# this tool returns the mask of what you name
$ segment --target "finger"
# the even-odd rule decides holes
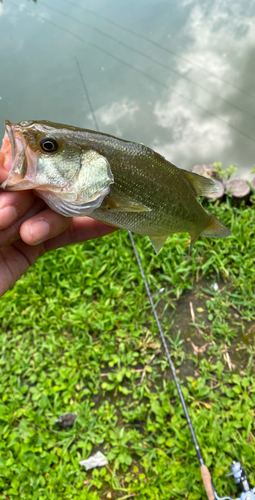
[[[63,246],[66,246],[73,243],[77,243],[92,239],[98,238],[113,232],[117,230],[118,228],[101,222],[88,217],[80,217],[78,218],[74,218],[71,224],[68,229],[58,236],[46,242],[45,243],[46,252],[47,251],[53,250]]]
[[[4,153],[0,151],[0,184],[6,180],[9,174],[9,171],[11,166],[11,162],[9,161]]]
[[[21,218],[26,214],[33,204],[34,199],[34,195],[32,191],[25,191],[23,192],[2,192],[0,195],[0,230],[4,229],[8,227],[17,221]]]
[[[0,284],[0,297],[15,284],[15,283],[27,270],[30,266],[34,264],[37,259],[45,253],[45,249],[43,244],[34,247],[26,245],[23,241],[19,241],[12,245],[7,248],[7,247],[0,250],[0,273],[1,277]]]
[[[37,245],[42,242],[48,239],[53,238],[61,233],[66,230],[71,223],[73,218],[65,217],[53,211],[49,208],[47,208],[41,212],[23,223],[20,229],[20,235],[23,241],[29,245]]]
[[[6,229],[0,231],[0,248],[4,247],[9,245],[20,238],[20,228],[23,223],[28,219],[36,214],[40,213],[45,207],[45,202],[36,196],[34,202],[30,209],[23,217]]]

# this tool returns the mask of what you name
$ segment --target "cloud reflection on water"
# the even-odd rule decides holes
[[[123,98],[120,102],[113,102],[109,105],[105,105],[95,111],[99,121],[103,126],[107,126],[111,125],[115,128],[113,134],[117,136],[122,137],[122,128],[121,126],[122,120],[129,121],[131,125],[135,118],[135,114],[139,111],[139,107],[134,101],[130,101],[129,102],[127,98]],[[92,116],[90,113],[89,117],[92,121]]]
[[[244,161],[243,152],[252,146],[254,149],[254,144],[235,130],[231,129],[227,123],[254,138],[255,118],[247,117],[245,111],[249,112],[253,110],[255,101],[232,86],[246,88],[246,60],[248,47],[254,50],[255,28],[251,21],[249,13],[241,6],[218,1],[211,3],[182,0],[183,5],[193,5],[190,14],[182,30],[188,32],[191,41],[176,61],[176,67],[180,73],[183,73],[213,92],[242,108],[244,112],[238,112],[234,107],[228,106],[221,99],[203,91],[188,81],[181,78],[176,79],[174,86],[169,78],[173,91],[166,92],[155,103],[153,112],[158,125],[163,129],[168,129],[171,134],[171,142],[166,141],[166,133],[163,134],[164,142],[158,133],[152,146],[169,159],[173,158],[182,168],[190,168],[194,162],[214,161],[219,160],[229,150],[229,157],[237,163]],[[213,114],[217,115],[218,119],[203,112],[177,95],[176,93],[182,93]],[[240,141],[242,154],[237,151],[234,160],[232,148],[236,141]],[[198,66],[204,68],[205,72],[199,70]],[[206,72],[214,73],[216,78],[212,76]],[[246,90],[252,92],[253,88]],[[251,68],[253,75],[255,71]]]
[[[94,128],[74,60],[76,53],[102,131],[128,139],[144,143],[164,154],[167,158],[183,168],[192,168],[193,164],[220,161],[226,166],[232,163],[247,171],[252,168],[254,161],[254,142],[244,135],[253,136],[255,120],[254,100],[238,89],[245,89],[250,93],[254,93],[255,60],[254,55],[254,30],[255,4],[253,0],[186,0],[163,2],[142,0],[135,4],[125,5],[113,0],[110,8],[106,0],[94,0],[90,10],[79,0],[71,3],[61,0],[44,3],[23,2],[15,6],[7,0],[4,5],[9,14],[0,18],[0,39],[2,50],[0,54],[1,78],[1,116],[17,121],[30,117],[57,121],[87,128]],[[243,112],[231,106],[231,102]],[[3,121],[0,128],[3,133]]]
[[[172,130],[172,141],[164,144],[157,137],[154,142],[153,147],[165,157],[177,162],[179,167],[187,168],[191,168],[194,164],[196,157],[203,163],[203,158],[208,158],[215,149],[220,150],[227,147],[231,147],[232,142],[231,131],[223,124],[204,116],[202,121],[199,113],[195,113],[193,109],[184,104],[181,98],[176,98],[173,94],[166,103],[157,102],[154,109],[154,113],[156,117],[158,125],[168,128]],[[215,152],[215,156],[211,158],[213,162],[218,159]],[[180,157],[180,164],[178,160]]]

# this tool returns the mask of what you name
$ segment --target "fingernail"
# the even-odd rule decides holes
[[[18,215],[16,210],[15,207],[11,206],[6,206],[2,208],[0,208],[0,229],[3,229],[8,227],[17,219]]]
[[[43,220],[38,220],[40,221],[32,222],[31,225],[31,235],[35,243],[39,243],[38,244],[45,240],[49,234],[50,230],[49,224],[47,222]]]

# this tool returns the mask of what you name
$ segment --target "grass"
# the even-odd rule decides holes
[[[206,499],[195,452],[160,341],[129,238],[126,232],[120,231],[105,238],[61,249],[45,256],[1,299],[0,408],[0,499],[63,500],[135,499],[139,500]],[[148,239],[136,237],[137,245],[164,328],[205,462],[210,467],[218,495],[237,495],[233,480],[225,477],[232,459],[242,460],[250,480],[254,482],[255,409],[254,352],[255,316],[255,206],[236,209],[227,204],[210,206],[210,210],[232,230],[232,236],[224,240],[199,238],[191,256],[187,256],[189,245],[187,235],[173,235],[168,239],[159,256],[155,254]],[[101,450],[108,458],[109,466],[87,472],[78,462]],[[79,416],[73,426],[63,429],[54,423],[57,417],[68,411],[77,412]],[[213,283],[220,288],[214,292]]]

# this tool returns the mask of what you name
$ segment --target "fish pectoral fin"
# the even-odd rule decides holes
[[[151,236],[149,237],[156,253],[158,254],[163,245],[168,237],[168,235],[164,236]]]
[[[104,206],[104,210],[106,210],[118,212],[146,212],[151,211],[151,209],[137,202],[130,200],[126,198],[116,197],[112,198],[110,197],[106,197],[105,200]]]
[[[213,180],[185,170],[182,170],[183,173],[187,179],[188,179],[192,186],[195,191],[196,196],[202,196],[214,193],[219,192],[220,188],[217,186]]]

